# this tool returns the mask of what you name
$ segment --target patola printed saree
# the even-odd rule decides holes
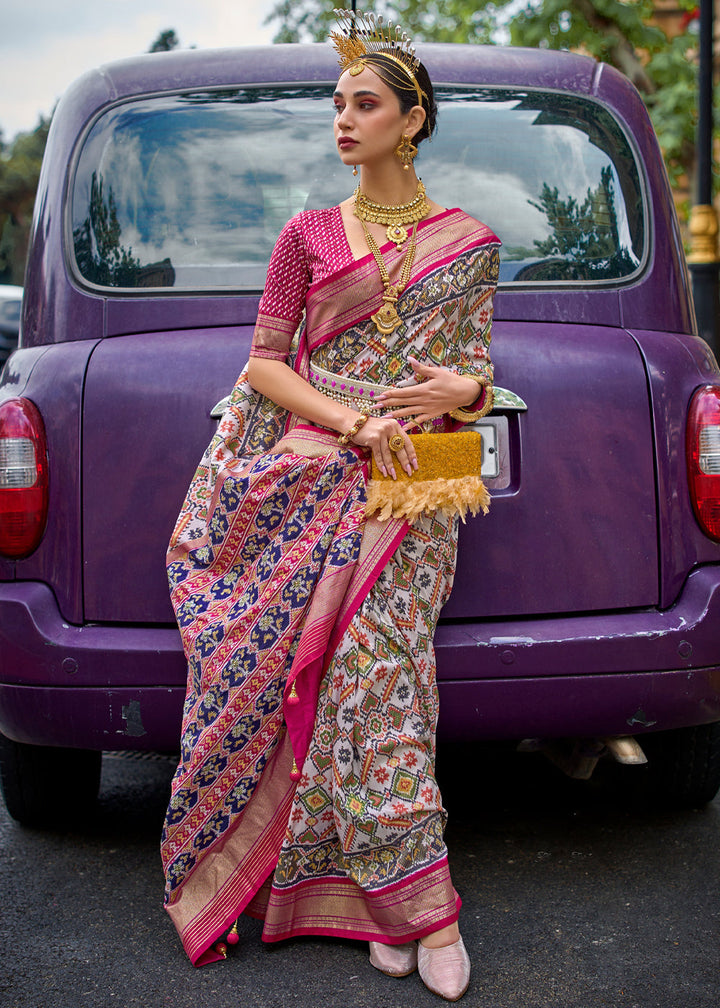
[[[253,390],[241,374],[215,436],[197,469],[171,540],[167,561],[172,599],[189,667],[179,763],[162,840],[168,911],[195,966],[221,958],[213,945],[242,912],[263,918],[265,941],[312,933],[402,944],[456,920],[460,900],[451,885],[443,836],[445,816],[434,775],[437,700],[433,638],[439,612],[450,593],[455,565],[457,521],[438,513],[421,515],[414,523],[365,517],[366,452],[338,445],[337,434],[292,416]],[[251,353],[289,362],[299,374],[327,393],[371,405],[376,390],[414,377],[406,356],[493,380],[488,351],[500,243],[487,228],[458,210],[448,210],[420,223],[412,278],[397,307],[404,324],[382,344],[370,316],[381,305],[382,285],[372,255],[353,261],[338,208],[302,213],[286,225],[273,253]],[[398,274],[404,253],[390,244],[382,249],[392,277]],[[459,426],[445,418],[445,431]]]

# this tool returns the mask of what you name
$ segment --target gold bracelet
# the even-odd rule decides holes
[[[463,375],[463,377],[468,377],[475,381],[485,389],[485,396],[480,410],[474,411],[468,411],[467,409],[460,407],[456,410],[450,411],[449,416],[463,423],[472,423],[480,419],[488,414],[492,410],[494,402],[494,391],[492,385],[489,385],[486,378],[474,375]]]
[[[362,413],[350,429],[338,438],[338,443],[345,445],[349,443],[365,424],[369,418],[369,414]]]

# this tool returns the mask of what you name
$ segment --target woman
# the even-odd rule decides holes
[[[469,983],[469,963],[457,925],[460,901],[451,884],[443,837],[445,816],[434,774],[437,695],[432,641],[439,611],[452,590],[458,518],[439,510],[383,520],[365,510],[368,461],[392,481],[414,474],[418,463],[408,427],[452,431],[491,408],[490,325],[500,243],[486,227],[457,209],[445,209],[427,198],[412,165],[417,144],[431,135],[436,115],[432,86],[407,41],[367,16],[343,14],[344,30],[333,35],[343,69],[335,94],[335,137],[342,162],[361,171],[357,193],[335,208],[300,213],[285,226],[273,252],[247,370],[239,378],[222,422],[197,471],[171,541],[168,565],[173,601],[190,668],[181,749],[163,840],[167,908],[195,965],[219,959],[227,949],[216,943],[243,912],[265,919],[263,939],[271,941],[309,933],[368,939],[373,965],[392,976],[405,976],[418,966],[426,986],[451,1001],[461,997]],[[290,345],[305,312],[296,347]]]

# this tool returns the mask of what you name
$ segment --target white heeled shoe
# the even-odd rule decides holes
[[[370,941],[370,962],[377,969],[389,976],[398,977],[403,977],[412,973],[417,969],[418,961],[418,947],[416,942],[400,945],[391,945]]]
[[[427,948],[420,943],[418,951],[418,970],[425,986],[432,992],[449,1001],[457,1001],[462,997],[468,988],[470,977],[470,961],[461,938],[453,944],[438,948]]]

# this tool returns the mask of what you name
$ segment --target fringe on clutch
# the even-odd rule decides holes
[[[476,431],[462,431],[453,433],[429,433],[410,435],[417,454],[418,469],[410,476],[396,465],[397,479],[382,476],[373,459],[370,479],[367,486],[366,516],[375,515],[382,521],[391,518],[403,518],[411,522],[421,513],[441,510],[448,515],[458,514],[464,523],[468,511],[475,516],[480,509],[485,514],[489,511],[490,496],[480,477],[482,454],[482,435]]]

